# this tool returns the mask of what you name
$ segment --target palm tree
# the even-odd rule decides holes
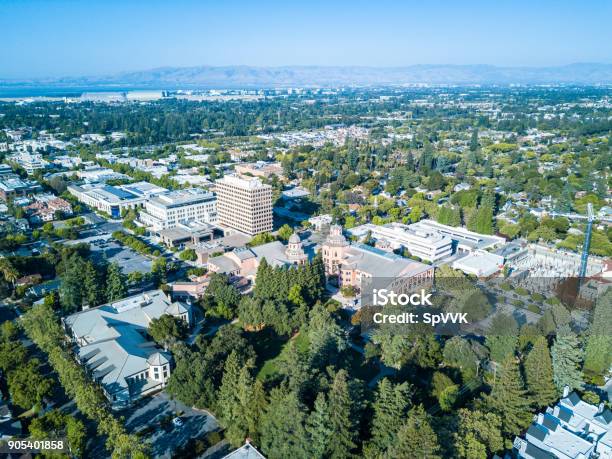
[[[15,267],[11,263],[7,258],[3,257],[0,260],[0,272],[6,281],[10,283],[14,286],[15,281],[19,278],[19,273]]]

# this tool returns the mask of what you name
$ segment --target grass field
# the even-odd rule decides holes
[[[278,373],[278,363],[283,357],[291,343],[295,343],[299,351],[307,351],[309,343],[306,334],[298,334],[288,340],[283,337],[279,337],[270,330],[264,330],[263,332],[253,333],[251,341],[256,351],[258,358],[256,365],[260,369],[256,377],[264,381],[273,377]]]

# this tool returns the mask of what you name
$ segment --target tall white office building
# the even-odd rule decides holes
[[[228,175],[216,181],[217,207],[219,220],[219,224],[252,236],[256,234],[271,231],[273,227],[272,202],[272,187],[263,183],[257,178],[242,178],[232,175]]]

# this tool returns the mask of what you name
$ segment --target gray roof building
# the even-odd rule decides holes
[[[233,451],[227,455],[221,459],[266,459],[256,448],[247,441],[243,446]]]
[[[563,397],[556,406],[547,408],[545,412],[537,415],[525,435],[524,439],[516,437],[514,443],[514,450],[519,458],[528,459],[559,458],[566,459],[587,459],[593,457],[607,458],[612,456],[612,412],[601,404],[597,406],[585,402],[574,392],[570,393],[566,390]]]
[[[158,348],[148,337],[147,330],[152,320],[167,314],[180,318],[190,324],[192,320],[191,306],[184,303],[171,301],[160,289],[147,292],[73,314],[63,319],[64,327],[77,346],[75,352],[79,360],[86,368],[91,377],[101,385],[105,394],[115,408],[120,408],[126,406],[143,395],[164,388],[171,372],[171,356]]]

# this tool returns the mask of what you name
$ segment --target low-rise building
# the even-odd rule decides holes
[[[433,280],[434,272],[434,267],[368,246],[361,244],[350,244],[342,233],[342,228],[338,225],[332,225],[328,237],[321,247],[323,261],[325,266],[326,274],[330,276],[338,276],[338,282],[340,286],[351,286],[361,289],[363,280],[376,278],[381,279],[387,279],[389,284],[396,285],[399,290],[415,285]]]
[[[118,173],[109,168],[105,168],[97,166],[92,166],[84,169],[76,171],[77,177],[82,180],[88,183],[103,183],[112,180],[121,180],[124,179],[129,181],[130,177],[124,174]]]
[[[167,189],[153,185],[147,182],[138,182],[133,184],[118,186],[118,187],[100,184],[69,185],[67,189],[73,195],[80,201],[91,207],[109,214],[113,218],[120,218],[122,210],[131,209],[136,209],[142,207],[147,200],[154,196],[168,191]]]
[[[40,154],[37,154],[25,152],[22,152],[12,156],[10,159],[15,162],[21,167],[30,175],[39,170],[44,169],[48,166],[48,162],[44,160]]]
[[[383,225],[365,224],[348,230],[348,233],[360,239],[364,239],[369,236],[375,240],[378,246],[383,247],[387,247],[392,250],[396,250],[404,248],[408,250],[410,254],[418,257],[426,261],[435,262],[450,256],[453,252],[453,242],[451,238],[436,231],[423,228],[413,228],[409,225],[398,223],[391,223]]]
[[[182,222],[170,228],[163,229],[157,233],[160,241],[170,247],[179,247],[181,248],[187,244],[191,244],[194,245],[208,240],[212,240],[214,236],[214,227],[210,224],[194,221],[186,222]]]
[[[242,247],[218,256],[208,258],[207,266],[209,271],[226,274],[232,277],[239,276],[254,279],[260,263],[265,258],[268,264],[272,266],[282,266],[287,267],[303,265],[314,255],[314,249],[311,244],[305,247],[298,234],[295,233],[290,237],[287,246],[278,241],[260,245],[250,248]]]
[[[16,197],[22,197],[42,191],[42,187],[35,181],[27,179],[23,179],[17,175],[12,173],[5,173],[0,176],[0,198],[5,202]]]
[[[561,459],[589,459],[595,457],[601,459],[612,458],[612,412],[602,403],[598,406],[592,405],[584,401],[574,392],[570,393],[566,387],[563,397],[556,406],[547,408],[544,413],[538,414],[527,431],[524,438],[515,437],[513,450],[517,457],[524,459],[556,458]]]
[[[174,282],[170,284],[168,284],[170,288],[172,299],[180,301],[196,301],[202,298],[210,282],[210,277],[206,275],[197,277],[189,281]]]
[[[65,217],[72,215],[72,205],[67,201],[53,195],[39,195],[34,196],[35,202],[29,205],[24,208],[31,222],[46,222],[53,221],[58,213]]]
[[[191,189],[177,190],[159,194],[144,202],[144,208],[140,213],[140,221],[153,231],[159,231],[170,228],[176,227],[179,223],[192,222],[196,222],[214,224],[217,222],[217,200],[213,193],[207,191],[200,188],[189,188]]]
[[[504,267],[504,258],[503,256],[481,250],[477,250],[457,260],[452,263],[452,268],[460,270],[467,274],[479,277],[489,277],[499,272]]]
[[[244,163],[235,165],[235,170],[238,175],[243,176],[251,176],[264,178],[268,178],[275,174],[278,178],[283,178],[283,169],[280,163],[270,163],[262,161],[258,161],[254,163]]]
[[[487,235],[474,232],[462,227],[456,227],[445,225],[429,219],[425,219],[413,224],[408,225],[409,229],[431,234],[438,234],[450,238],[453,242],[453,251],[462,252],[471,252],[478,249],[482,250],[502,245],[506,243],[506,238],[493,235]]]
[[[172,368],[172,359],[170,354],[158,348],[149,338],[147,332],[151,321],[167,314],[184,320],[189,327],[193,323],[192,309],[189,304],[171,300],[162,290],[154,290],[117,301],[81,311],[62,319],[66,333],[75,344],[75,353],[78,360],[86,369],[88,373],[101,387],[114,409],[128,406],[141,397],[164,388],[170,376]]]
[[[310,224],[314,226],[315,230],[320,232],[324,230],[330,226],[333,220],[333,216],[326,214],[309,218],[308,221]]]

